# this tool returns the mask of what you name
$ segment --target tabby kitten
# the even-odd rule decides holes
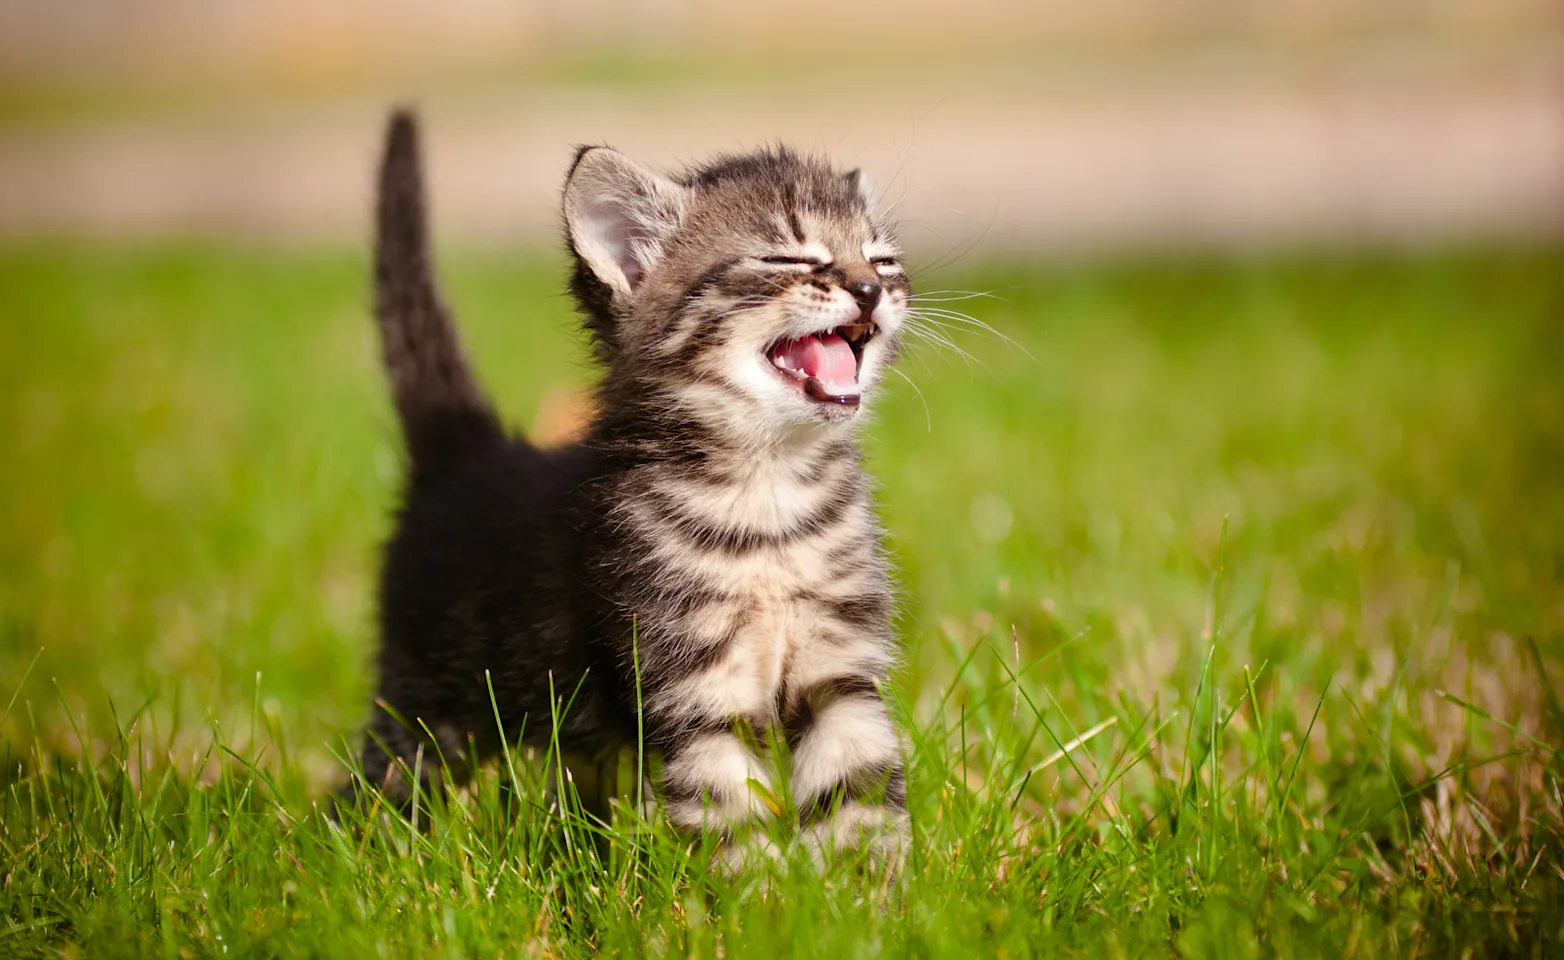
[[[507,740],[546,744],[556,721],[575,782],[600,817],[622,746],[636,743],[639,704],[647,743],[664,757],[660,789],[669,816],[680,828],[714,832],[730,853],[748,825],[788,808],[816,846],[863,844],[892,855],[905,833],[905,786],[897,736],[882,695],[893,660],[892,593],[869,488],[852,436],[897,349],[910,288],[888,225],[874,215],[862,178],[782,148],[724,157],[669,179],[606,147],[581,147],[565,181],[562,212],[575,268],[570,284],[604,369],[594,421],[583,443],[542,451],[506,433],[473,376],[437,290],[429,256],[415,121],[399,112],[391,118],[379,186],[376,309],[386,362],[411,461],[404,502],[385,552],[380,592],[380,694],[362,758],[366,781],[400,804],[409,800],[411,772],[448,764],[458,779]],[[791,759],[784,779],[765,763],[767,737],[783,736]]]

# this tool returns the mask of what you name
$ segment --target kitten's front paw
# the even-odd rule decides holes
[[[732,877],[761,868],[779,861],[782,857],[783,851],[770,837],[759,831],[753,830],[737,837],[724,838],[713,852],[711,863],[715,869],[727,876]]]
[[[801,838],[817,863],[823,867],[834,856],[855,851],[863,851],[874,869],[899,873],[910,841],[909,821],[905,812],[878,805],[853,802],[843,806],[824,819],[806,828]]]

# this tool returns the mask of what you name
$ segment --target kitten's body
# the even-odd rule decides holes
[[[405,798],[406,772],[431,735],[454,772],[498,748],[497,707],[506,737],[546,743],[556,721],[566,750],[591,758],[611,758],[635,737],[640,702],[648,744],[664,754],[663,797],[676,824],[732,835],[787,793],[817,841],[856,842],[862,828],[893,841],[901,831],[904,788],[897,739],[879,692],[893,659],[890,586],[866,480],[850,438],[857,407],[893,354],[907,285],[856,178],[782,151],[725,159],[676,181],[661,179],[602,147],[580,151],[566,186],[566,220],[577,269],[572,284],[607,369],[590,435],[581,445],[548,453],[509,439],[470,375],[428,267],[415,137],[409,118],[394,119],[381,184],[377,314],[412,461],[404,508],[386,554],[381,593],[381,697],[392,709],[377,711],[363,759],[367,780]],[[780,784],[753,747],[773,730],[783,733],[793,756],[789,783]]]

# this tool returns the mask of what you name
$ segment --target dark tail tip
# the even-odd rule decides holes
[[[438,293],[430,250],[417,121],[411,109],[398,106],[389,117],[380,172],[375,263],[376,312],[382,334],[383,354],[415,469],[430,469],[468,449],[495,444],[504,434],[468,366],[452,322]]]
[[[393,107],[389,117],[388,130],[388,154],[404,152],[408,149],[416,149],[417,127],[417,119],[415,111],[409,106],[399,105]]]
[[[391,174],[405,174],[410,172],[416,176],[420,167],[418,122],[415,114],[409,107],[395,107],[390,115],[387,126],[382,167],[382,185],[389,185]]]
[[[423,189],[417,120],[412,110],[405,106],[393,109],[388,122],[380,175],[378,211],[382,254],[405,257],[424,247]]]

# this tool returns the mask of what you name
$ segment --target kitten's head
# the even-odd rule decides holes
[[[890,227],[874,215],[864,177],[782,149],[723,158],[670,179],[647,169],[608,147],[587,147],[579,151],[564,190],[564,216],[576,267],[572,287],[602,356],[614,373],[634,378],[639,388],[658,393],[658,401],[713,425],[758,438],[816,426],[829,429],[855,421],[896,354],[910,289]]]

